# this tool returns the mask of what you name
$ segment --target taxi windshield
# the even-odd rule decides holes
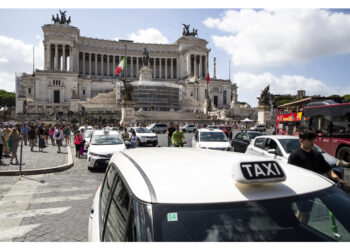
[[[168,205],[162,204],[154,206],[155,241],[165,241],[169,242],[178,241],[285,241],[350,241],[350,217],[348,211],[350,211],[350,197],[338,187],[334,186],[327,189],[303,195],[275,199],[255,201],[227,203],[178,205],[174,204]]]
[[[227,142],[228,140],[224,133],[222,132],[200,132],[200,141],[205,142]]]
[[[113,135],[105,134],[103,135],[95,135],[93,136],[91,144],[94,145],[108,145],[123,144],[123,142],[120,136],[118,135]]]

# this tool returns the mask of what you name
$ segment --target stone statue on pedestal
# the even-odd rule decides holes
[[[261,93],[260,97],[258,97],[259,103],[258,101],[259,105],[260,106],[270,106],[271,94],[269,91],[269,86],[270,88],[269,84]]]
[[[144,48],[143,56],[142,58],[143,66],[148,66],[149,60],[149,54],[146,48]]]

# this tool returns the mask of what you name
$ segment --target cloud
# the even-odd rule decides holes
[[[165,36],[164,37],[160,31],[154,28],[149,28],[147,29],[141,29],[136,33],[132,33],[129,35],[129,39],[135,41],[133,42],[146,43],[160,43],[164,44],[169,43],[167,38]]]
[[[208,18],[202,22],[209,28],[215,28],[228,34],[222,35],[213,35],[211,38],[216,46],[223,49],[232,56],[232,60],[235,66],[258,67],[278,66],[290,63],[296,64],[306,62],[312,59],[334,54],[342,54],[350,52],[350,32],[346,31],[350,29],[350,15],[339,12],[332,12],[328,10],[312,9],[267,9],[261,10],[244,9],[240,10],[229,10],[224,12],[217,18]]]
[[[296,95],[298,90],[305,90],[307,95],[315,95],[328,96],[332,94],[338,94],[342,96],[346,93],[350,93],[350,86],[346,89],[340,86],[328,85],[321,81],[311,78],[307,78],[303,76],[293,75],[283,75],[278,77],[268,72],[261,74],[255,74],[244,72],[239,72],[233,75],[233,82],[237,83],[238,89],[238,100],[247,102],[253,106],[257,106],[257,97],[260,96],[262,90],[270,83],[270,92],[273,94],[287,94]]]
[[[8,91],[15,91],[15,72],[22,72],[31,73],[33,65],[33,44],[28,44],[16,39],[4,36],[0,36],[0,89],[4,89]],[[36,41],[34,45],[35,51],[35,69],[43,69],[44,57],[44,50],[42,42],[42,37],[35,35]]]

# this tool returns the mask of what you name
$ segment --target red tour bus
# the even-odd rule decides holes
[[[277,110],[276,123],[276,134],[294,135],[298,135],[301,129],[309,129],[315,131],[317,135],[315,143],[328,153],[339,159],[350,162],[350,103],[341,103],[317,97],[312,97],[279,106]]]
[[[313,102],[307,105],[304,109],[301,124],[301,129],[307,128],[317,132],[317,138],[315,143],[328,153],[339,159],[350,162],[350,103],[338,103],[330,100],[330,101]]]

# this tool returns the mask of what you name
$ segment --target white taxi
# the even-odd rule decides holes
[[[124,143],[121,137],[119,132],[115,131],[101,130],[94,130],[88,149],[87,156],[88,169],[92,170],[90,169],[101,167],[106,167],[108,164],[110,159],[115,152],[122,150],[126,148]]]
[[[227,137],[224,132],[219,129],[211,129],[203,128],[195,131],[195,133],[192,139],[192,146],[193,148],[202,149],[210,149],[227,151],[231,151],[231,146],[229,141]]]
[[[138,148],[133,150],[120,151],[111,158],[104,180],[97,190],[90,213],[88,228],[88,241],[161,241],[170,242],[181,241],[296,241],[350,241],[350,197],[336,186],[333,182],[322,176],[295,166],[261,157],[229,152],[188,148],[156,148],[151,155],[149,149]]]

